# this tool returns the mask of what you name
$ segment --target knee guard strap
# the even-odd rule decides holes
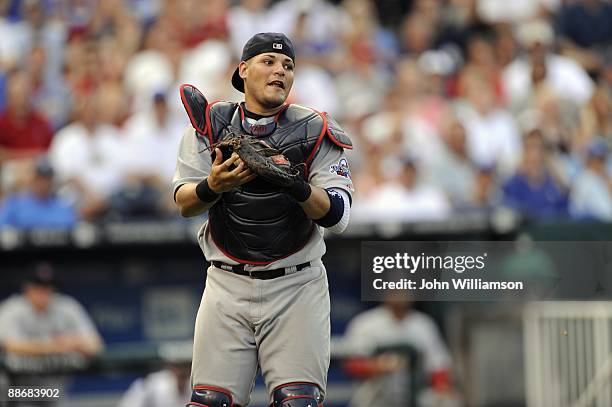
[[[270,407],[315,407],[322,406],[323,397],[319,389],[315,384],[304,382],[295,382],[281,385],[274,389],[273,394],[273,401]]]
[[[230,392],[224,389],[212,386],[198,385],[193,388],[191,401],[186,407],[238,407],[233,404],[232,396]]]

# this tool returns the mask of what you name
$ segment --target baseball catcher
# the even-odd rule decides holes
[[[244,47],[241,60],[232,77],[233,86],[245,94],[243,103],[220,102],[209,103],[201,92],[191,85],[181,86],[181,99],[191,122],[181,141],[173,184],[176,203],[183,217],[209,214],[198,234],[199,243],[209,263],[204,293],[196,320],[191,378],[193,389],[190,407],[243,407],[248,405],[257,372],[261,371],[268,390],[270,407],[323,407],[330,356],[330,305],[326,271],[321,259],[325,252],[324,229],[340,234],[348,224],[353,186],[344,150],[352,148],[350,139],[337,123],[325,113],[285,102],[293,84],[295,61],[293,45],[285,35],[277,33],[260,33],[251,38]]]

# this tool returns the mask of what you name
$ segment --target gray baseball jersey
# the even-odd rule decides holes
[[[205,289],[196,320],[192,369],[192,385],[213,386],[231,391],[235,404],[242,406],[248,405],[258,369],[262,374],[270,395],[277,386],[293,382],[307,382],[316,384],[324,396],[330,357],[330,306],[327,276],[321,258],[325,251],[323,236],[324,228],[315,225],[316,229],[305,246],[295,253],[265,266],[249,266],[252,271],[283,268],[310,262],[310,266],[270,280],[261,280],[235,274],[213,266],[209,267]],[[346,157],[343,150],[324,137],[310,166],[308,183],[323,188],[340,188],[352,197],[353,187]],[[194,129],[188,128],[184,133],[180,146],[173,186],[175,191],[185,183],[201,181],[212,169],[207,139],[196,137]],[[233,264],[238,264],[225,255],[212,241],[206,220],[198,234],[198,240],[207,260]]]
[[[22,295],[15,295],[0,303],[0,343],[9,340],[50,340],[59,335],[68,334],[75,334],[99,338],[97,330],[83,307],[75,300],[65,295],[55,293],[46,313],[38,313],[27,299]]]

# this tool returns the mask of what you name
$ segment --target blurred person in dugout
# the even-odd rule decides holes
[[[403,407],[411,405],[410,399],[414,397],[419,407],[457,407],[462,405],[460,399],[453,389],[451,382],[451,357],[434,321],[430,316],[413,309],[413,301],[404,293],[391,292],[386,294],[382,304],[355,316],[348,325],[344,338],[348,350],[355,356],[348,359],[344,368],[352,376],[363,381],[349,403],[350,407]]]
[[[23,190],[8,194],[3,201],[0,201],[0,229],[6,228],[25,229],[41,228],[50,229],[69,229],[75,226],[78,220],[78,215],[74,206],[69,202],[57,194],[54,170],[46,157],[39,157],[33,166],[27,168],[27,182]]]
[[[172,362],[164,369],[150,374],[133,382],[121,399],[117,407],[164,407],[183,406],[187,404],[191,398],[190,369],[190,363]]]
[[[0,303],[0,348],[5,354],[9,372],[12,364],[19,365],[19,361],[28,361],[28,366],[35,366],[39,361],[41,366],[54,366],[63,367],[62,360],[75,360],[85,362],[102,351],[103,345],[102,339],[85,309],[73,298],[56,292],[53,268],[47,263],[39,263],[29,272],[22,285],[22,292],[14,295]],[[9,376],[10,386],[37,386],[60,387],[63,395],[67,381],[67,377],[41,373],[38,369],[35,375]],[[38,402],[34,404],[38,407],[55,405]],[[17,406],[30,406],[26,402]]]

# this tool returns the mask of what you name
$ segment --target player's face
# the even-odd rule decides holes
[[[47,309],[51,301],[53,293],[53,288],[46,286],[34,284],[26,284],[25,286],[24,293],[25,297],[29,300],[32,305],[37,311],[41,312]]]
[[[294,78],[294,64],[292,60],[283,54],[277,53],[264,53],[254,57],[245,63],[241,63],[240,74],[245,81],[245,96],[248,103],[249,99],[265,109],[273,109],[282,105],[287,98],[292,86]]]

